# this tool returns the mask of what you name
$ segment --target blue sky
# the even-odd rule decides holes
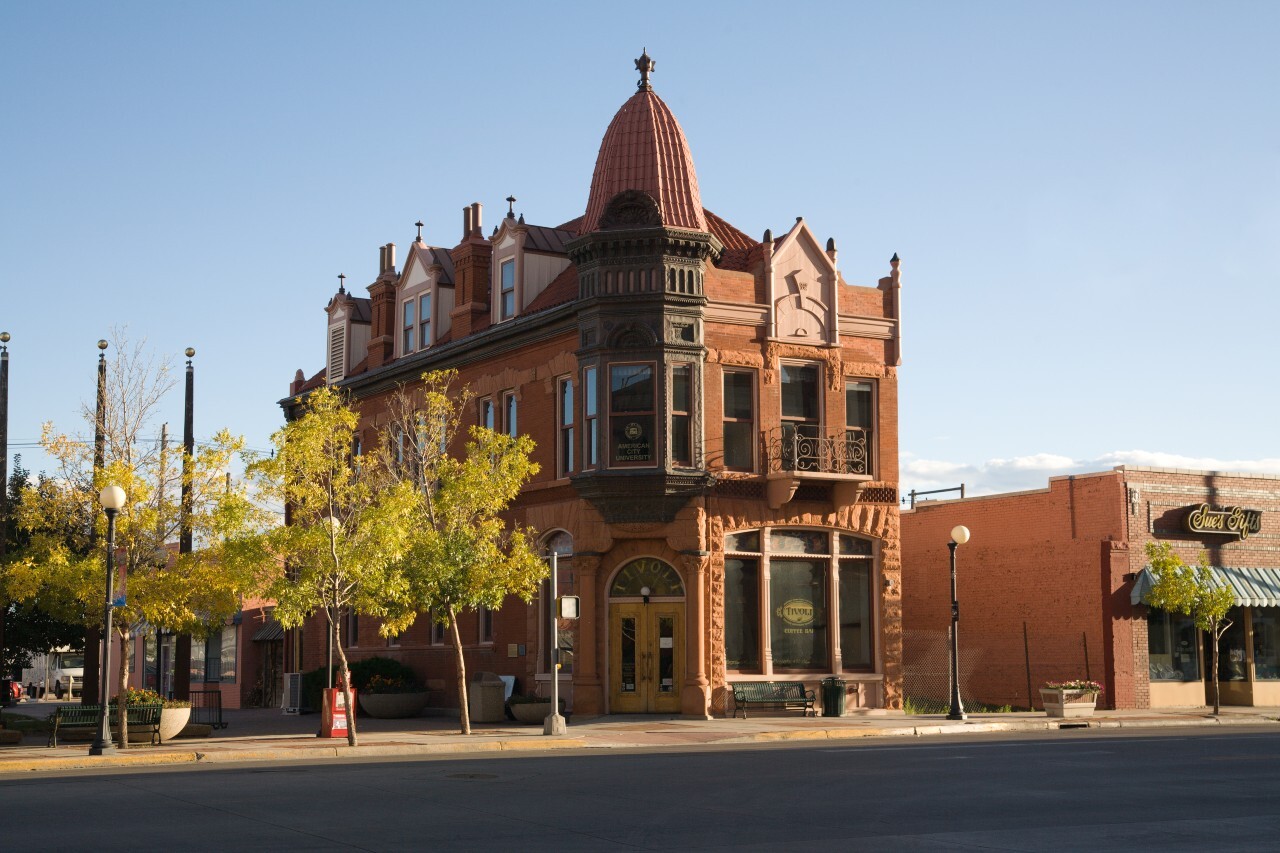
[[[693,151],[705,206],[752,235],[783,231],[801,214],[821,237],[835,237],[847,281],[873,285],[895,251],[903,257],[904,352],[900,411],[903,491],[966,484],[973,493],[1042,486],[1050,474],[1141,464],[1279,472],[1276,321],[1280,310],[1280,111],[1275,109],[1280,5],[1272,3],[493,3],[484,7],[420,3],[24,3],[0,2],[0,328],[11,332],[10,446],[36,471],[46,464],[33,445],[45,420],[79,432],[79,408],[93,396],[95,342],[118,325],[179,365],[183,348],[196,347],[198,436],[224,426],[265,448],[294,371],[322,366],[324,307],[342,271],[358,293],[374,278],[381,243],[408,244],[421,217],[429,243],[456,244],[463,205],[483,202],[487,229],[513,193],[530,222],[555,225],[581,214],[601,134],[636,82],[632,61],[645,46],[658,63],[652,82],[681,121]],[[180,430],[182,395],[172,394],[164,417]]]

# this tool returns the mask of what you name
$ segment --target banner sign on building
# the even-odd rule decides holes
[[[1221,534],[1238,536],[1241,540],[1247,539],[1249,535],[1259,533],[1261,529],[1261,511],[1234,506],[1213,509],[1207,502],[1187,509],[1184,519],[1184,527],[1188,532],[1195,533]]]

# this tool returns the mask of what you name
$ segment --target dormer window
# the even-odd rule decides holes
[[[416,325],[415,316],[415,301],[411,299],[407,301],[403,304],[403,328],[402,353],[407,354],[412,353],[415,349],[415,329]]]
[[[500,319],[505,320],[512,318],[515,314],[515,261],[513,259],[502,262],[500,270]]]
[[[430,294],[419,297],[419,345],[424,349],[430,346],[432,342],[431,331],[431,323],[432,315]]]

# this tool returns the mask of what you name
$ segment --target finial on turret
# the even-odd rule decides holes
[[[340,273],[338,276],[340,282],[339,291],[338,291],[340,295],[345,295],[345,274]]]
[[[895,252],[890,260],[891,267],[896,269],[900,262],[899,255]]]
[[[510,195],[505,199],[509,205],[509,210],[506,218],[511,219],[515,219],[514,208],[514,204],[518,199],[512,195]]]
[[[638,82],[638,91],[652,91],[652,87],[649,81],[649,76],[657,65],[647,53],[647,48],[642,50],[642,56],[635,60],[635,67],[640,72],[641,76]]]
[[[422,239],[422,228],[424,227],[424,223],[419,219],[415,224],[417,231],[416,241],[421,243]]]

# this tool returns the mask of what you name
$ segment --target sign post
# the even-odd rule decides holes
[[[558,624],[559,620],[558,579],[558,555],[553,551],[550,555],[550,570],[548,616],[550,620],[551,655],[550,659],[551,673],[551,713],[544,719],[544,735],[562,735],[567,733],[566,721],[560,713],[559,702],[559,683],[560,657]]]

